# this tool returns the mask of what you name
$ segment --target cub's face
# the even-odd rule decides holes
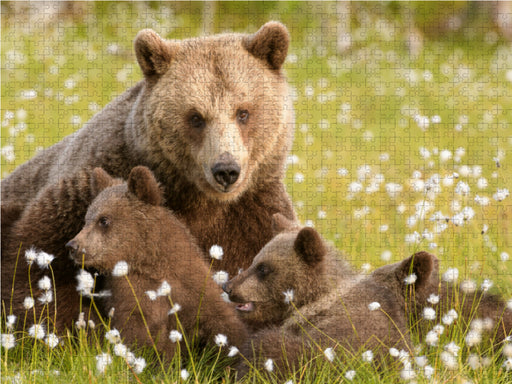
[[[280,70],[288,45],[288,34],[282,25],[275,26],[251,36],[241,35],[223,35],[180,41],[167,41],[160,38],[153,32],[140,32],[135,43],[137,58],[147,78],[144,102],[145,135],[151,149],[156,155],[155,161],[162,156],[198,189],[214,200],[227,201],[236,199],[258,179],[258,173],[264,165],[280,163],[277,155],[284,156],[290,146],[292,127],[292,111],[286,81]],[[278,50],[283,60],[275,63],[272,56],[276,46],[283,46]],[[248,43],[252,38],[262,46],[253,47]],[[161,52],[161,61],[158,66],[155,52]]]
[[[279,234],[265,246],[255,258],[249,269],[243,272],[225,284],[223,288],[228,294],[231,301],[237,303],[236,309],[242,319],[255,328],[259,328],[271,324],[278,324],[288,317],[294,310],[293,306],[285,300],[292,291],[293,293],[291,299],[296,306],[304,305],[311,299],[310,294],[315,291],[315,286],[322,277],[322,262],[325,251],[323,242],[317,232],[310,228],[304,228],[300,231],[286,232]]]

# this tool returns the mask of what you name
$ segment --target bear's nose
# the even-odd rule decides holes
[[[230,282],[225,282],[222,286],[223,291],[225,292],[229,295],[230,295],[232,291],[231,286],[229,283]]]
[[[220,156],[217,162],[211,169],[211,171],[217,183],[226,188],[236,182],[240,174],[240,167],[235,160],[232,155],[226,152]]]
[[[70,240],[65,246],[68,250],[72,251],[77,252],[79,247],[78,242],[74,239],[72,240]]]

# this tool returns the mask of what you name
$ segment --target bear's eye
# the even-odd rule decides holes
[[[249,111],[244,109],[241,109],[237,110],[237,120],[242,124],[246,124],[249,117]]]
[[[202,115],[197,112],[193,112],[188,118],[188,122],[191,127],[197,129],[202,129],[204,128],[206,124],[205,120]]]
[[[105,216],[103,216],[98,219],[98,225],[102,228],[107,229],[110,225],[111,223],[109,218]]]
[[[261,280],[267,277],[272,271],[269,265],[262,263],[263,264],[259,264],[256,268],[256,271],[257,277]]]

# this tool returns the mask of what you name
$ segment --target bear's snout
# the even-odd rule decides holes
[[[234,157],[230,153],[226,152],[220,156],[215,164],[211,167],[211,171],[214,178],[216,182],[220,185],[226,190],[238,180],[241,170],[240,166],[236,161]]]
[[[227,281],[229,282],[225,282],[222,286],[223,291],[229,295],[231,294],[232,290],[231,281]]]
[[[73,239],[66,243],[65,247],[71,252],[69,253],[76,253],[78,250],[79,246],[78,242],[74,239]]]

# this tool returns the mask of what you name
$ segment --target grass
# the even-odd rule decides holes
[[[269,19],[279,19],[288,26],[293,40],[285,67],[294,96],[297,120],[294,142],[285,181],[300,220],[313,225],[339,248],[356,268],[371,269],[402,259],[416,251],[426,249],[440,257],[442,271],[456,266],[462,279],[469,278],[481,283],[485,277],[493,280],[492,290],[508,298],[512,296],[511,260],[506,255],[512,255],[512,197],[499,201],[492,197],[501,189],[511,189],[512,112],[511,45],[476,20],[473,34],[447,34],[424,39],[422,52],[416,57],[410,55],[406,46],[406,23],[395,12],[375,3],[352,5],[352,48],[340,55],[336,50],[336,19],[334,3],[248,2],[219,4],[212,31],[252,32]],[[2,177],[43,149],[76,130],[107,103],[141,78],[132,50],[132,40],[139,29],[151,27],[170,39],[201,35],[202,3],[153,4],[141,3],[85,3],[78,14],[45,20],[13,12],[11,3],[2,2],[2,71],[1,156]],[[19,382],[180,382],[180,368],[193,372],[187,361],[172,360],[170,372],[161,372],[151,351],[139,351],[149,363],[141,375],[136,375],[121,358],[115,358],[102,376],[97,371],[95,356],[113,349],[95,329],[66,338],[54,349],[24,333],[17,335],[17,347],[2,350],[2,380],[19,377]],[[458,357],[460,363],[455,371],[446,370],[439,359],[444,345],[450,341],[465,345],[463,330],[445,333],[438,347],[425,351],[439,382],[506,382],[511,379],[502,366],[502,358],[492,349],[475,351],[493,362],[487,367],[473,369],[467,364],[468,348],[464,348]],[[300,377],[302,382],[340,382],[348,370],[356,370],[355,382],[396,382],[401,372],[393,368],[379,371],[356,356],[328,362],[320,358],[305,362]],[[200,382],[214,380],[231,382],[228,359],[213,364],[216,348],[194,355]],[[427,7],[415,9],[418,20],[431,20],[432,13],[444,14],[442,8]],[[457,214],[470,207],[473,213],[459,222]],[[264,379],[253,373],[246,382],[259,382]],[[441,216],[452,220],[430,220]]]

